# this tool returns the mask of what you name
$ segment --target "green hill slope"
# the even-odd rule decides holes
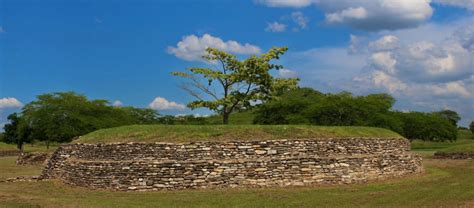
[[[316,126],[294,125],[271,125],[266,126],[262,125],[186,125],[133,125],[99,130],[83,136],[79,139],[74,141],[74,143],[103,143],[126,142],[181,142],[204,141],[253,140],[284,139],[313,138],[348,137],[380,137],[403,138],[396,133],[386,129],[370,127],[358,127],[352,126],[348,127],[338,126]]]

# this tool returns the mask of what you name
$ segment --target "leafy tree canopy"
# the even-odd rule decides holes
[[[59,92],[39,95],[36,100],[24,106],[20,114],[13,114],[9,116],[10,123],[4,127],[7,142],[11,143],[15,143],[20,146],[24,143],[34,140],[46,141],[47,145],[50,142],[69,142],[75,137],[80,136],[98,129],[124,125],[156,123],[158,120],[158,115],[156,111],[149,109],[141,109],[130,107],[116,107],[110,106],[106,100],[88,100],[86,96],[70,92]]]
[[[437,114],[444,118],[449,120],[453,125],[457,126],[457,122],[462,119],[461,118],[457,112],[451,110],[445,109],[447,110],[444,110],[437,112]]]
[[[364,96],[355,96],[350,93],[345,92],[334,94],[324,94],[309,88],[299,88],[285,93],[277,99],[270,101],[259,106],[255,111],[254,123],[261,124],[307,124],[337,126],[370,126],[387,128],[399,133],[409,139],[420,139],[436,141],[449,140],[455,140],[457,132],[456,127],[450,119],[445,115],[450,115],[450,118],[456,118],[452,112],[421,113],[415,112],[406,113],[393,111],[391,109],[395,102],[394,98],[387,94],[372,94]]]
[[[173,75],[186,78],[190,81],[181,87],[197,99],[187,105],[192,109],[203,107],[215,111],[223,117],[223,123],[228,124],[229,115],[232,111],[250,108],[253,102],[264,101],[269,100],[282,93],[290,89],[296,88],[298,79],[286,79],[273,77],[269,72],[274,69],[279,70],[282,66],[270,62],[277,59],[287,51],[287,47],[273,47],[268,52],[258,56],[254,55],[242,61],[238,60],[236,56],[214,48],[206,48],[207,54],[203,57],[219,69],[193,67],[188,69],[189,72],[174,72]]]

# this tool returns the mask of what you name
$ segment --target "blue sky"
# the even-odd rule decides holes
[[[205,47],[217,47],[243,57],[268,50],[271,46],[288,46],[289,50],[280,61],[286,68],[274,76],[300,77],[302,86],[312,87],[323,92],[337,92],[345,90],[360,95],[377,92],[388,92],[397,98],[396,109],[407,111],[411,110],[430,111],[448,108],[458,111],[463,118],[463,125],[474,119],[474,5],[473,1],[419,0],[330,1],[325,0],[187,1],[144,1],[91,1],[85,0],[49,1],[0,0],[0,123],[5,123],[7,114],[16,111],[42,93],[65,91],[75,91],[96,99],[106,99],[123,105],[141,107],[152,107],[165,114],[210,114],[205,109],[195,110],[184,109],[183,105],[192,100],[179,86],[181,80],[171,76],[170,72],[183,70],[187,67],[206,64],[199,58]]]

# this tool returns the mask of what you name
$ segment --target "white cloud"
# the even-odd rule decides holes
[[[327,13],[325,14],[327,22],[332,23],[342,23],[348,21],[352,19],[363,19],[367,17],[367,12],[364,7],[351,8],[353,7],[345,9],[344,10],[332,13]]]
[[[298,77],[296,72],[292,70],[286,69],[282,69],[278,70],[278,73],[280,77],[285,78],[296,78]]]
[[[368,0],[364,1],[342,0],[337,1],[329,0],[320,0],[315,4],[325,12],[326,16],[326,21],[330,24],[346,24],[357,29],[368,30],[381,30],[385,29],[392,30],[406,28],[415,27],[426,21],[431,17],[433,10],[430,5],[430,0]]]
[[[408,109],[416,111],[435,111],[447,108],[457,111],[462,117],[461,125],[465,125],[469,121],[474,119],[474,18],[465,18],[451,22],[439,24],[433,23],[425,24],[419,27],[394,31],[382,31],[361,36],[351,35],[347,48],[314,48],[306,51],[296,52],[291,51],[282,58],[282,64],[291,69],[298,69],[298,76],[301,80],[301,85],[311,87],[324,92],[348,91],[358,94],[378,93],[387,92],[393,95],[397,100],[395,109]]]
[[[23,106],[23,104],[15,98],[11,97],[6,97],[8,98],[1,98],[0,101],[0,111],[1,109],[10,108],[19,108]]]
[[[265,31],[270,32],[282,32],[286,30],[287,25],[281,23],[275,22],[271,23],[267,23],[267,28],[266,26]]]
[[[435,0],[432,2],[437,3],[443,5],[453,6],[458,7],[465,8],[469,10],[473,10],[474,12],[474,1],[470,0]]]
[[[406,90],[408,88],[406,84],[396,78],[389,75],[384,72],[380,71],[376,71],[372,74],[372,78],[375,86],[387,88],[389,92],[393,94],[402,92]]]
[[[113,106],[118,107],[123,106],[123,103],[119,100],[117,100],[113,102],[112,105]]]
[[[4,27],[0,26],[0,33],[5,33],[6,31],[2,28]]]
[[[474,119],[474,53],[471,42],[474,38],[474,32],[471,31],[474,24],[474,19],[463,21],[463,25],[455,24],[457,27],[433,25],[418,28],[418,33],[414,29],[398,31],[388,35],[384,32],[381,37],[367,44],[366,49],[367,63],[364,71],[352,81],[355,86],[361,86],[360,92],[386,91],[394,94],[401,103],[413,107],[418,107],[422,110],[439,110],[447,107],[460,113],[464,123]],[[428,33],[438,37],[425,38]]]
[[[160,97],[156,97],[149,105],[148,107],[152,109],[159,110],[185,110],[186,108],[186,106],[182,104],[177,103],[172,101],[168,101],[167,99]]]
[[[396,48],[397,46],[398,48],[398,43],[399,41],[397,37],[392,35],[387,35],[375,41],[369,43],[369,48],[373,51],[391,50]]]
[[[349,45],[347,50],[349,54],[364,53],[365,51],[366,46],[365,45],[367,41],[367,38],[365,37],[358,36],[351,34],[350,33],[350,38]]]
[[[209,47],[215,48],[231,53],[249,55],[257,54],[261,52],[261,49],[257,46],[248,43],[242,44],[236,41],[231,40],[227,41],[223,41],[221,38],[212,36],[213,35],[205,34],[201,37],[191,35],[183,37],[181,41],[178,42],[176,47],[168,46],[167,52],[174,55],[179,58],[189,61],[203,60],[202,57],[205,53],[205,49]]]
[[[454,39],[459,42],[462,46],[464,48],[472,52],[474,52],[474,24],[468,24],[467,26],[463,26],[463,27],[459,29],[454,32]],[[474,18],[472,22],[474,23]]]
[[[459,96],[468,98],[471,97],[472,93],[468,90],[463,81],[453,81],[455,82],[441,83],[443,84],[434,85],[430,87],[435,95],[439,96],[443,96],[454,97]]]
[[[405,28],[413,28],[418,26],[427,21],[432,15],[433,9],[430,5],[430,0],[336,0],[301,0],[297,1],[285,0],[259,0],[255,2],[264,4],[270,7],[293,7],[297,8],[306,7],[314,4],[324,12],[327,24],[345,24],[357,29],[374,31],[381,30],[393,30]]]
[[[313,4],[314,0],[254,0],[254,2],[258,3],[263,4],[270,7],[288,7],[299,8],[309,6],[312,2]]]
[[[371,55],[370,59],[373,67],[379,70],[384,71],[391,74],[395,74],[395,66],[397,62],[397,60],[393,59],[392,56],[391,52],[376,52]]]
[[[292,12],[291,15],[292,20],[302,29],[304,29],[306,28],[309,21],[309,18],[305,16],[302,12]]]

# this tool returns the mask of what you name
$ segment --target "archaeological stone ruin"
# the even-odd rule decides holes
[[[41,176],[44,179],[58,179],[70,185],[93,188],[129,191],[164,190],[239,187],[274,187],[331,184],[350,184],[403,176],[423,172],[421,158],[409,152],[410,144],[408,140],[400,138],[315,138],[311,139],[216,142],[206,141],[186,143],[122,143],[100,144],[69,144],[61,146],[52,156]]]

